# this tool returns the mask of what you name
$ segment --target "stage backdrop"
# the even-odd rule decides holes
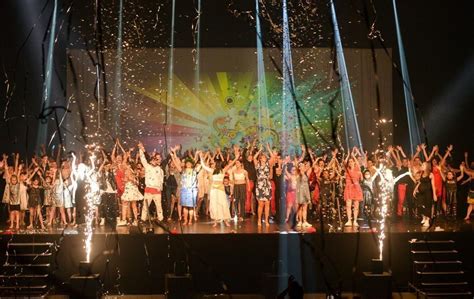
[[[131,146],[141,139],[148,148],[160,150],[166,145],[181,144],[185,147],[211,147],[224,146],[254,138],[280,145],[282,132],[289,129],[282,126],[283,105],[294,105],[291,100],[284,103],[282,96],[281,53],[279,49],[264,49],[261,63],[265,70],[265,86],[258,77],[257,49],[251,48],[203,48],[198,51],[188,48],[175,48],[170,70],[170,49],[126,48],[121,51],[108,49],[104,54],[105,72],[97,84],[97,70],[92,61],[96,55],[83,50],[73,49],[68,50],[68,95],[70,112],[63,123],[66,143],[71,149],[81,144],[99,141],[112,143],[113,138],[118,137]],[[337,71],[334,67],[333,54],[329,48],[298,48],[292,50],[295,93],[296,99],[313,128],[301,114],[304,133],[309,143],[324,149],[329,145],[315,133],[314,126],[332,144],[337,137],[344,141],[343,119]],[[380,124],[377,110],[375,81],[370,50],[348,48],[345,53],[362,139],[366,148],[374,148],[377,143],[378,128]],[[381,100],[381,114],[388,122],[382,125],[383,135],[391,144],[392,136],[392,77],[390,61],[381,50],[376,50],[378,58],[378,70]],[[298,123],[297,115],[291,113],[287,117],[293,122]],[[266,97],[259,96],[259,88],[266,91]],[[296,126],[294,134],[301,137]]]

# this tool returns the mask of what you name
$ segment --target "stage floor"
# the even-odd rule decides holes
[[[154,234],[166,234],[167,232],[164,227],[174,234],[276,234],[319,233],[321,229],[321,225],[318,220],[311,222],[312,227],[303,229],[293,228],[288,224],[279,225],[274,223],[258,226],[256,216],[252,216],[241,221],[231,221],[229,226],[225,226],[224,223],[219,223],[214,228],[213,223],[210,219],[204,219],[190,225],[183,226],[179,221],[165,221],[159,224],[154,221],[148,222],[144,222],[136,226],[129,225],[125,226],[117,226],[116,233],[121,234],[127,234],[140,232],[149,232],[153,231]],[[404,219],[386,224],[391,233],[404,233],[437,232],[441,231],[448,232],[474,231],[474,221],[454,220],[439,219],[432,227],[428,228],[422,227],[419,221]],[[7,234],[78,234],[83,233],[86,225],[82,224],[75,227],[60,227],[48,228],[44,230],[38,229],[30,229],[10,230],[5,226],[0,227],[0,233]],[[354,227],[346,227],[335,224],[330,224],[324,223],[324,231],[328,233],[373,233],[378,231],[379,224],[373,221],[371,227],[365,222],[359,221],[360,225],[358,228]],[[111,229],[104,226],[98,226],[94,227],[94,234],[109,234],[114,232]],[[153,230],[149,229],[153,226]]]

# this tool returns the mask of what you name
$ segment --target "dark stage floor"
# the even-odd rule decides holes
[[[311,233],[320,232],[321,228],[321,224],[317,221],[311,222],[312,227],[303,229],[293,228],[288,224],[279,225],[274,223],[267,225],[257,226],[256,216],[253,216],[242,221],[231,221],[229,226],[225,226],[224,223],[220,223],[213,227],[213,222],[209,220],[201,220],[191,225],[182,225],[177,221],[166,221],[161,224],[154,222],[144,222],[136,226],[129,225],[125,226],[117,226],[116,232],[119,234],[127,234],[139,232],[150,232],[152,226],[154,234],[166,234],[165,226],[171,233],[194,234],[280,234]],[[454,220],[439,219],[432,227],[428,228],[420,226],[419,221],[404,219],[391,222],[387,225],[391,233],[406,233],[437,232],[442,231],[447,232],[474,231],[474,221]],[[38,229],[30,229],[10,230],[5,226],[0,227],[0,233],[27,234],[78,234],[84,232],[85,226],[83,224],[76,227],[60,227],[48,228],[44,230]],[[335,224],[330,224],[324,223],[324,231],[328,233],[369,233],[378,231],[379,224],[373,220],[371,227],[365,221],[359,221],[360,225],[358,228],[354,227],[346,227]],[[96,226],[93,233],[100,234],[105,234],[112,233],[111,229],[104,226]]]

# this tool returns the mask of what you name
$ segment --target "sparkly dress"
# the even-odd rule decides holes
[[[268,162],[262,165],[259,162],[255,168],[256,170],[257,181],[256,186],[256,199],[262,201],[267,201],[271,199],[271,194],[270,171],[270,167]]]
[[[299,174],[297,181],[297,203],[300,204],[309,204],[311,201],[310,193],[308,176],[304,173],[300,175]]]
[[[180,202],[181,206],[191,208],[196,207],[197,202],[198,190],[198,176],[197,172],[193,169],[189,171],[189,170],[185,169],[181,174]]]

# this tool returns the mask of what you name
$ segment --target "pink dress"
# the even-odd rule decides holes
[[[286,202],[288,207],[294,205],[296,200],[296,179],[291,179],[287,180],[287,185]]]
[[[360,185],[360,181],[362,178],[362,174],[360,170],[358,169],[347,169],[346,174],[344,194],[344,200],[349,200],[362,201],[363,199],[363,194],[362,189]]]

